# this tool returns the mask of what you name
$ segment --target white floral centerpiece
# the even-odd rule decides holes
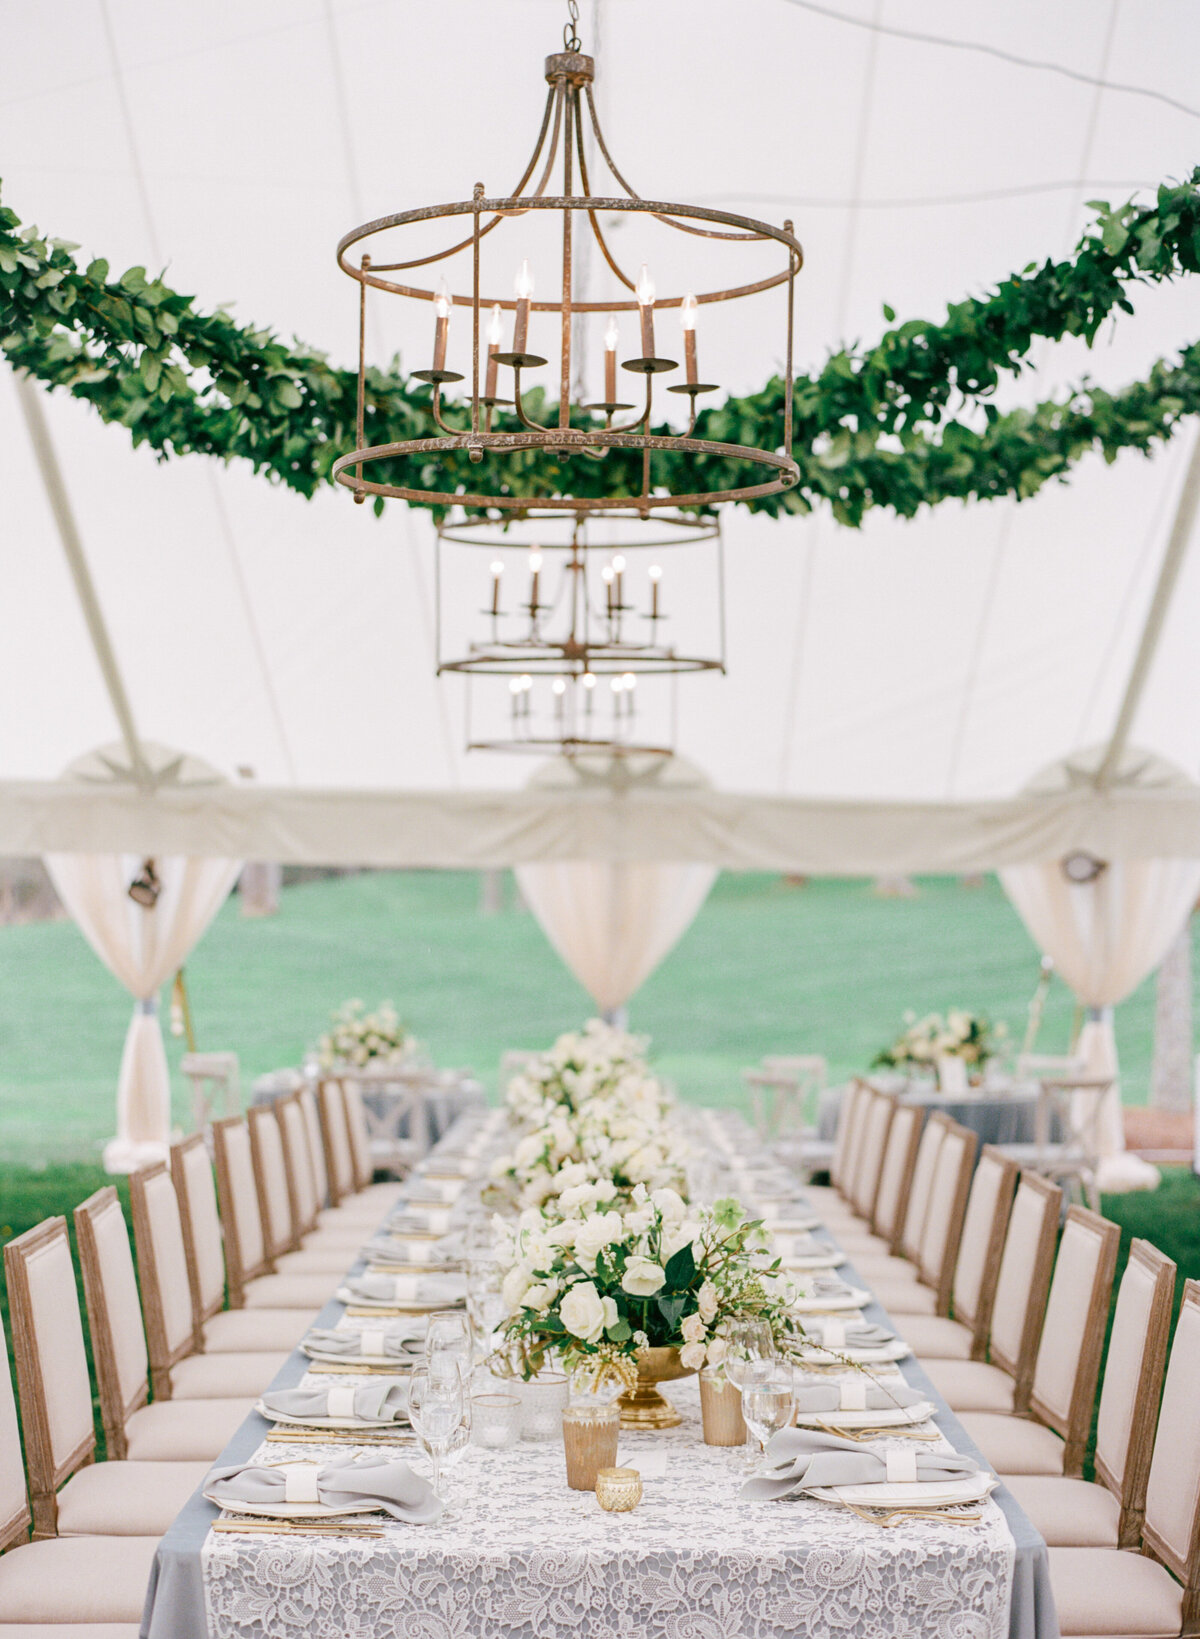
[[[584,1115],[589,1107],[616,1102],[649,1120],[661,1118],[673,1102],[660,1081],[650,1073],[646,1058],[648,1038],[633,1035],[597,1019],[590,1019],[581,1031],[562,1034],[548,1051],[537,1056],[507,1083],[505,1098],[511,1119],[522,1124],[542,1124],[556,1107],[569,1114]]]
[[[1003,1023],[993,1025],[986,1015],[973,1013],[964,1009],[950,1009],[944,1018],[940,1013],[930,1013],[919,1019],[911,1011],[904,1015],[905,1028],[895,1042],[875,1055],[873,1065],[901,1068],[911,1066],[933,1068],[946,1059],[959,1060],[968,1067],[980,1069],[1003,1049],[1008,1030]]]
[[[332,1016],[332,1028],[319,1038],[316,1050],[321,1069],[330,1070],[345,1066],[360,1068],[370,1063],[401,1064],[411,1060],[418,1050],[418,1044],[403,1026],[392,1003],[385,1001],[368,1013],[362,1000],[355,998],[344,1003]]]

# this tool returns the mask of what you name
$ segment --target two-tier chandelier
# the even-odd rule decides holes
[[[594,60],[580,51],[574,0],[562,50],[544,61],[549,92],[535,149],[512,195],[492,196],[480,181],[469,200],[404,210],[353,229],[338,244],[338,265],[360,285],[360,335],[356,447],[333,464],[333,475],[360,502],[371,496],[503,512],[568,506],[580,512],[695,507],[770,495],[794,487],[800,475],[792,456],[792,351],[794,283],[803,255],[792,230],[712,208],[642,199],[626,182],[608,149],[593,100]],[[701,378],[697,319],[704,311],[781,288],[775,334],[763,354],[784,360],[784,399],[777,443],[769,448],[696,436],[699,401],[719,388]],[[383,443],[368,442],[373,413],[366,358],[367,298],[372,290],[433,306],[430,366],[413,374],[430,387],[431,435]],[[633,218],[649,240],[660,228],[704,239],[710,250],[743,262],[737,282],[718,288],[658,295],[651,273],[654,249],[626,265],[610,246],[612,227]],[[500,481],[480,487],[478,462],[518,452],[540,466],[536,495],[516,495]],[[579,239],[588,231],[603,261],[607,293],[581,289]],[[602,357],[578,359],[580,315],[607,316]],[[465,290],[409,284],[410,275],[458,260]],[[593,194],[585,131],[616,186],[606,195]],[[540,248],[539,284],[551,255],[558,265],[550,296],[535,301],[534,270]],[[449,246],[430,238],[431,225],[462,218],[465,230]],[[673,357],[675,342],[664,343],[664,308],[679,316],[682,364]],[[541,375],[553,355],[558,383],[547,392]],[[672,399],[655,403],[659,378]],[[556,165],[562,177],[557,193],[549,192]],[[455,309],[468,321],[451,328]]]

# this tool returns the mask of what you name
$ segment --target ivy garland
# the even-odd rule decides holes
[[[989,400],[1002,380],[1023,373],[1034,340],[1081,336],[1090,345],[1107,316],[1132,312],[1131,287],[1200,271],[1200,171],[1198,167],[1183,184],[1161,186],[1152,206],[1092,204],[1096,219],[1069,260],[1032,265],[985,295],[952,305],[941,325],[917,319],[888,330],[873,347],[839,350],[816,373],[795,382],[796,489],[751,504],[761,511],[803,513],[827,501],[839,522],[856,527],[870,508],[883,506],[905,517],[948,498],[1028,497],[1095,448],[1111,461],[1125,447],[1147,452],[1200,407],[1200,343],[1154,365],[1147,379],[1111,394],[1086,381],[1066,396],[1003,414]],[[324,355],[237,322],[222,308],[208,314],[138,266],[113,279],[103,258],[79,268],[72,243],[45,237],[0,206],[0,346],[12,362],[51,388],[64,388],[164,456],[198,453],[243,460],[308,497],[327,481],[333,461],[354,442],[356,373],[332,366]],[[638,493],[641,458],[615,449],[604,463],[575,463],[569,474],[542,452],[517,451],[461,467],[462,482],[532,498],[561,494]],[[429,391],[393,370],[368,370],[367,442],[374,444],[431,436]],[[784,383],[774,377],[762,391],[702,412],[698,437],[771,446],[777,438]],[[656,481],[688,489],[700,468],[704,487],[725,489],[748,481],[737,461],[665,453],[656,457]],[[447,488],[433,461],[393,462],[392,481]],[[951,408],[976,412],[974,422],[955,419]]]

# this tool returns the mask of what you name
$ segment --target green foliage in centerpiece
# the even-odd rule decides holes
[[[1007,1027],[1002,1023],[992,1024],[986,1015],[972,1013],[965,1009],[950,1009],[944,1018],[940,1013],[931,1013],[919,1019],[911,1012],[905,1015],[905,1028],[896,1040],[877,1054],[872,1062],[877,1067],[918,1067],[933,1068],[939,1058],[961,1058],[967,1065],[980,1067],[1003,1050],[1007,1037]]]

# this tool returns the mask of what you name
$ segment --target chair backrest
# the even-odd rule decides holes
[[[124,1459],[127,1455],[125,1425],[131,1415],[149,1400],[149,1359],[139,1292],[124,1214],[114,1187],[108,1186],[94,1193],[73,1212],[102,1418],[109,1458]]]
[[[340,1081],[327,1076],[318,1085],[318,1102],[330,1200],[336,1206],[355,1190],[354,1163],[346,1117],[346,1108]]]
[[[949,1315],[955,1268],[978,1146],[978,1135],[955,1122],[947,1121],[931,1179],[929,1199],[919,1247],[920,1278],[937,1293],[937,1310],[940,1315]],[[946,1119],[936,1114],[931,1120]]]
[[[299,1243],[278,1115],[273,1105],[252,1106],[247,1115],[252,1161],[260,1220],[263,1227],[267,1256],[272,1260],[297,1247]]]
[[[928,1118],[922,1131],[913,1167],[903,1223],[898,1240],[898,1251],[919,1265],[921,1243],[938,1154],[946,1131],[947,1119],[939,1114]]]
[[[998,1273],[1018,1170],[1015,1163],[994,1146],[982,1148],[972,1181],[964,1215],[952,1286],[954,1318],[973,1330],[972,1358],[984,1359]]]
[[[196,1334],[199,1342],[204,1323],[224,1307],[226,1276],[223,1237],[212,1165],[204,1137],[198,1133],[171,1144],[170,1166],[180,1210]]]
[[[1200,1281],[1188,1280],[1185,1286],[1167,1369],[1147,1489],[1143,1545],[1185,1584],[1182,1633],[1195,1634],[1200,1576]]]
[[[1068,1477],[1080,1477],[1090,1428],[1120,1236],[1119,1226],[1080,1206],[1071,1206],[1060,1240],[1031,1387],[1030,1407],[1034,1414],[1063,1437],[1066,1445],[1063,1473]]]
[[[183,1228],[177,1192],[166,1164],[160,1161],[131,1175],[130,1185],[133,1228],[149,1350],[151,1382],[156,1400],[167,1399],[171,1394],[171,1367],[196,1349],[199,1342]]]
[[[298,1095],[307,1134],[310,1158],[317,1192],[319,1210],[330,1203],[329,1179],[325,1155],[324,1139],[317,1092],[312,1086],[305,1086]]]
[[[309,1143],[308,1130],[299,1094],[295,1093],[277,1099],[276,1106],[296,1228],[301,1239],[315,1228],[319,1210],[318,1190]]]
[[[342,1090],[345,1108],[347,1130],[351,1151],[355,1189],[362,1189],[371,1183],[374,1169],[362,1086],[354,1077],[343,1079]],[[409,1094],[410,1102],[413,1095],[410,1089]]]
[[[1150,1462],[1170,1329],[1177,1265],[1145,1240],[1133,1240],[1117,1294],[1098,1410],[1095,1467],[1098,1479],[1117,1496],[1121,1504],[1119,1546],[1135,1547],[1141,1535]]]
[[[231,1307],[243,1307],[246,1285],[271,1269],[260,1210],[248,1127],[244,1118],[234,1117],[215,1122],[212,1127],[218,1198],[225,1245],[225,1263]]]
[[[841,1187],[845,1180],[848,1151],[857,1128],[857,1113],[862,1099],[869,1091],[865,1083],[856,1079],[842,1094],[838,1111],[833,1150],[830,1165],[830,1178],[835,1187]]]
[[[994,1295],[990,1339],[990,1359],[1015,1379],[1014,1410],[1024,1412],[1028,1406],[1032,1375],[1053,1265],[1063,1191],[1039,1175],[1028,1171],[1021,1173],[1010,1214]]]
[[[95,1443],[91,1388],[75,1276],[65,1218],[49,1219],[6,1244],[4,1251],[21,1419],[24,1434],[35,1538],[53,1537],[57,1529],[56,1491],[63,1482],[92,1459]]]
[[[889,1129],[875,1200],[871,1226],[874,1232],[888,1242],[891,1252],[897,1249],[903,1225],[916,1157],[926,1113],[924,1106],[897,1101]]]
[[[872,1217],[890,1126],[896,1106],[895,1096],[876,1091],[864,1117],[862,1136],[853,1178],[849,1181],[848,1196],[856,1212],[869,1221]]]
[[[6,1350],[3,1327],[0,1322],[0,1553],[26,1539],[31,1521],[14,1391]]]

